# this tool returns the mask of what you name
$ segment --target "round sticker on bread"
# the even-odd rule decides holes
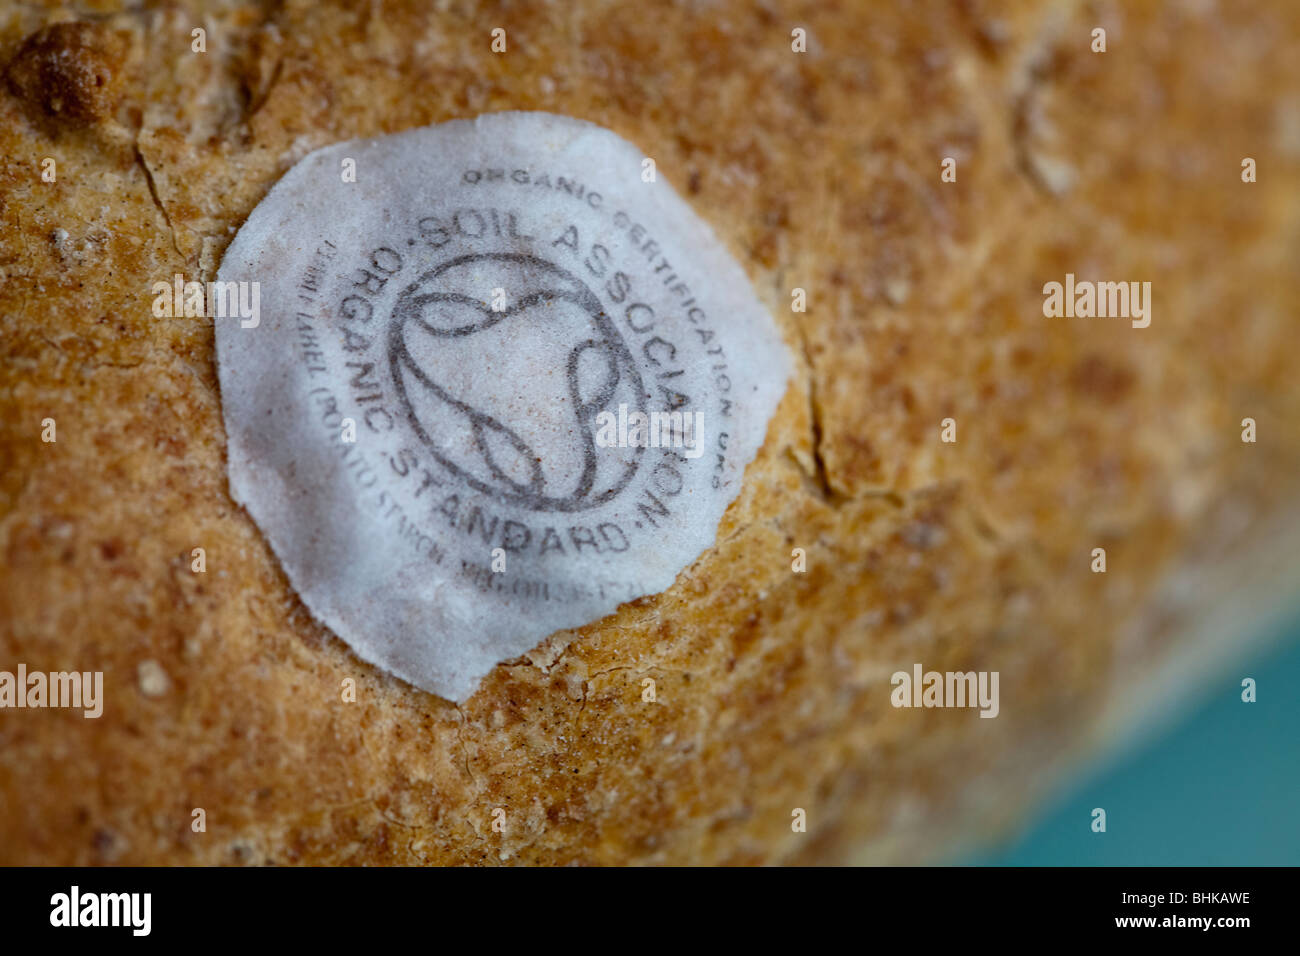
[[[322,148],[298,162],[257,206],[228,249],[217,276],[220,288],[256,288],[254,316],[214,320],[232,494],[260,527],[307,607],[362,658],[433,694],[464,701],[496,663],[528,651],[550,633],[600,619],[628,600],[667,589],[681,570],[714,544],[718,522],[737,492],[788,381],[789,362],[774,324],[736,262],[636,147],[600,126],[553,114],[511,111]]]

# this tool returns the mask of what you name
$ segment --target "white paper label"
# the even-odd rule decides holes
[[[428,691],[463,701],[497,662],[520,655],[556,630],[584,625],[636,597],[666,590],[680,571],[714,543],[719,518],[736,495],[788,380],[788,360],[772,319],[756,299],[743,272],[637,148],[602,127],[554,114],[511,112],[321,148],[294,166],[254,211],[227,251],[218,280],[259,284],[257,320],[215,319],[232,494],[256,520],[308,608],[363,658]]]

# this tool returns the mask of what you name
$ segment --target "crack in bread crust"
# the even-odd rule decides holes
[[[1092,15],[1081,5],[959,3],[950,19],[927,9],[809,9],[809,53],[792,55],[786,18],[763,6],[724,2],[706,19],[678,6],[646,19],[602,4],[555,4],[508,18],[509,53],[494,55],[475,4],[435,13],[425,4],[204,5],[210,53],[190,54],[192,15],[178,8],[80,18],[93,25],[48,32],[44,7],[24,4],[0,27],[0,350],[0,650],[33,668],[104,670],[107,704],[97,722],[54,711],[0,714],[0,863],[743,863],[938,859],[971,835],[1005,827],[1075,759],[1126,728],[1142,685],[1241,652],[1246,636],[1198,634],[1196,619],[1218,601],[1277,606],[1296,585],[1287,561],[1259,562],[1295,541],[1291,515],[1300,474],[1300,387],[1292,371],[1300,167],[1300,8],[1286,4],[1235,4],[1230,19],[1171,1],[1118,7],[1129,56],[1089,52]],[[712,547],[668,589],[503,664],[461,709],[376,672],[309,617],[250,520],[229,498],[210,320],[157,320],[149,312],[151,283],[211,267],[247,214],[296,160],[317,146],[501,109],[544,109],[592,120],[643,146],[742,263],[803,360],[805,379],[789,391]],[[1042,317],[1041,285],[1070,271],[1152,279],[1157,305],[1151,329]],[[891,708],[888,674],[919,659],[937,670],[999,669],[1004,709],[996,721]],[[165,693],[145,694],[136,675],[150,661],[168,677]],[[1242,156],[1259,160],[1259,183],[1237,182]],[[1106,547],[1111,571],[1087,573],[1093,546]],[[1243,446],[1238,421],[1258,420],[1261,441]],[[791,833],[791,808],[808,809],[809,833]],[[791,287],[808,291],[808,312],[791,313]],[[208,572],[191,573],[192,548],[205,547]],[[58,421],[57,443],[38,440],[45,417]],[[957,183],[940,181],[943,157],[956,158]],[[807,573],[791,573],[792,549],[806,551]],[[106,63],[105,92],[82,81]],[[41,181],[43,158],[57,160],[57,182]],[[207,810],[207,832],[191,831],[193,808]],[[342,680],[356,681],[356,703],[340,701]],[[1253,581],[1237,598],[1211,587]],[[950,416],[959,441],[938,440]]]

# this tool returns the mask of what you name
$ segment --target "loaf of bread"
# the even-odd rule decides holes
[[[1222,674],[1300,595],[1300,384],[1294,372],[1300,251],[1300,5],[1280,2],[777,4],[433,4],[412,2],[6,5],[0,25],[0,671],[103,673],[100,717],[67,707],[0,708],[0,864],[521,864],[930,862],[1008,832],[1079,763],[1142,729],[1209,677]],[[154,316],[153,283],[214,277],[233,235],[284,172],[316,147],[504,110],[544,110],[594,122],[638,145],[733,255],[779,326],[796,371],[715,540],[669,587],[498,665],[462,705],[425,692],[362,660],[302,604],[256,523],[230,496],[212,318]],[[914,670],[999,675],[996,717],[964,707],[899,706],[896,677]],[[1052,314],[1047,286],[1078,280],[1144,287],[1143,315]]]

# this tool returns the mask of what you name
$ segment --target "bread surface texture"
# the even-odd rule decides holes
[[[970,3],[305,3],[0,5],[0,670],[103,671],[105,712],[0,710],[0,864],[738,864],[938,861],[1012,828],[1067,772],[1236,659],[1266,616],[1296,600],[1300,385],[1294,372],[1300,252],[1300,6],[1290,3]],[[364,663],[306,612],[253,521],[229,497],[212,319],[155,319],[151,287],[176,275],[211,280],[235,231],[286,170],[315,147],[501,110],[547,110],[599,123],[638,145],[730,250],[779,324],[797,371],[712,546],[670,587],[498,666],[463,707],[422,692]],[[892,706],[892,673],[924,669],[1000,673],[1000,714]],[[1044,283],[1080,278],[1151,283],[1151,323],[1043,316]],[[1107,28],[1107,52],[1091,51],[1095,27]],[[1106,549],[1107,573],[1092,572],[1093,549]],[[791,50],[793,29],[806,30],[807,53]],[[1258,441],[1242,442],[1243,418],[1256,421]]]

